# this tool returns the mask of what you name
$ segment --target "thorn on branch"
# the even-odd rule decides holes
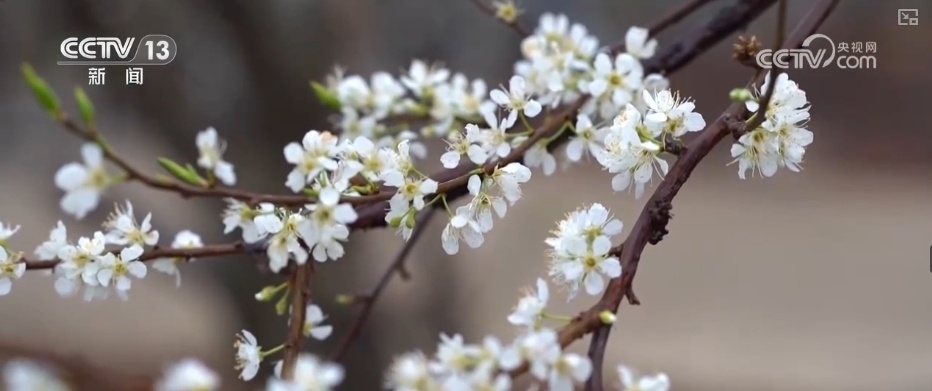
[[[657,200],[648,207],[648,211],[650,220],[650,235],[647,242],[654,246],[659,243],[669,231],[667,229],[667,225],[672,217],[671,211],[672,209],[672,203],[664,200]]]
[[[625,294],[627,300],[630,305],[640,305],[641,303],[639,299],[635,293],[633,289],[633,282],[628,288]]]

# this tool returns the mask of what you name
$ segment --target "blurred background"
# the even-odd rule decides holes
[[[932,242],[932,138],[924,118],[929,102],[923,95],[932,85],[931,2],[844,0],[821,30],[836,42],[877,42],[877,70],[816,69],[791,72],[813,103],[810,129],[816,134],[802,174],[780,171],[775,178],[740,181],[724,144],[703,163],[674,204],[671,232],[659,246],[646,249],[636,284],[642,307],[622,307],[606,361],[606,378],[617,379],[613,368],[620,361],[647,372],[667,371],[676,390],[929,390],[932,384],[932,279],[929,249]],[[495,86],[509,77],[520,37],[464,0],[279,0],[275,1],[7,0],[0,2],[0,180],[0,221],[24,226],[10,244],[30,253],[60,218],[68,226],[70,238],[92,233],[117,201],[131,200],[139,212],[151,211],[165,244],[182,228],[200,233],[208,244],[236,240],[222,235],[219,200],[186,200],[131,184],[111,189],[97,212],[78,222],[60,213],[52,176],[63,163],[80,160],[79,141],[62,131],[40,110],[21,78],[19,64],[28,60],[64,98],[83,85],[97,107],[100,127],[115,147],[139,166],[156,173],[158,155],[189,162],[196,158],[195,133],[213,125],[228,142],[227,158],[236,165],[240,188],[281,192],[288,169],[280,150],[310,129],[328,129],[327,114],[308,88],[308,80],[321,80],[337,63],[364,76],[378,69],[398,73],[414,58],[436,61]],[[156,272],[132,287],[130,302],[59,299],[48,276],[30,272],[0,303],[0,342],[53,352],[129,373],[157,374],[168,362],[197,356],[224,375],[224,390],[257,389],[235,379],[232,344],[237,330],[250,329],[266,347],[283,340],[286,323],[252,295],[278,278],[260,273],[249,256],[199,261],[182,267],[182,286],[176,290],[173,278]],[[379,390],[381,375],[393,356],[414,348],[433,352],[440,332],[461,333],[474,342],[489,332],[508,339],[515,333],[505,320],[521,289],[545,273],[544,238],[566,212],[593,201],[605,204],[630,228],[644,201],[611,191],[609,175],[590,163],[553,177],[536,176],[525,188],[526,199],[514,206],[482,248],[447,257],[440,247],[441,219],[435,220],[410,259],[411,281],[393,281],[349,357],[345,390]],[[312,293],[336,331],[326,342],[308,341],[306,349],[324,356],[343,335],[358,310],[335,304],[336,294],[365,292],[373,285],[402,242],[389,231],[354,233],[347,257],[319,267]],[[60,41],[69,36],[140,36],[165,33],[176,40],[180,53],[169,66],[145,68],[144,85],[124,86],[122,66],[108,70],[106,86],[89,86],[86,67],[58,67]],[[606,43],[617,41],[631,24],[647,26],[681,1],[523,0],[523,23],[533,27],[542,11],[562,12],[587,26]],[[694,99],[709,122],[728,105],[727,91],[746,82],[750,72],[729,59],[734,36],[672,77],[673,86]],[[695,28],[732,1],[718,1],[658,37],[662,47]],[[769,46],[775,20],[775,7],[748,28]],[[595,298],[581,297],[569,304],[557,293],[558,308],[571,314],[588,307]],[[920,8],[919,26],[897,25],[898,8]],[[811,2],[790,1],[791,27]],[[433,149],[427,167],[435,167],[439,154]]]

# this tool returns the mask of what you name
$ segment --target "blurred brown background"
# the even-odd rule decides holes
[[[932,151],[926,92],[932,85],[932,2],[845,0],[821,31],[838,42],[877,42],[877,70],[816,69],[791,73],[813,102],[811,128],[816,133],[802,174],[783,171],[769,180],[739,181],[725,145],[704,162],[676,201],[670,235],[660,246],[647,249],[636,284],[642,307],[623,307],[606,362],[607,378],[615,378],[614,365],[620,361],[647,371],[667,371],[676,390],[932,390],[932,277],[928,265],[932,240]],[[78,143],[42,114],[20,78],[19,63],[29,61],[65,98],[76,85],[84,85],[97,106],[102,130],[132,161],[153,172],[157,155],[193,162],[195,132],[214,125],[229,142],[227,157],[236,164],[240,187],[282,192],[287,169],[280,149],[310,129],[327,128],[326,114],[308,89],[307,80],[320,80],[337,63],[355,73],[402,70],[413,57],[435,60],[494,85],[507,78],[519,53],[517,36],[463,0],[94,1],[7,0],[0,3],[0,190],[0,221],[24,225],[12,246],[31,252],[60,217],[68,225],[70,237],[91,234],[114,202],[129,198],[140,211],[151,210],[165,243],[180,229],[193,228],[210,244],[234,239],[221,237],[219,200],[187,200],[128,184],[111,190],[101,208],[80,223],[61,215],[52,176],[59,165],[79,159]],[[183,266],[183,286],[176,291],[173,279],[153,271],[145,281],[133,285],[130,302],[63,300],[54,293],[51,279],[37,272],[16,283],[11,295],[0,299],[0,340],[81,357],[126,371],[156,374],[166,362],[196,355],[226,376],[224,389],[255,389],[234,379],[232,342],[237,329],[252,329],[267,347],[283,339],[284,321],[251,297],[274,278],[259,275],[249,257],[232,257]],[[626,223],[632,223],[642,204],[630,195],[611,193],[610,176],[591,165],[572,167],[572,174],[548,178],[537,174],[525,190],[528,198],[515,206],[482,248],[447,257],[439,247],[441,221],[435,221],[410,261],[413,280],[393,283],[351,355],[345,390],[377,390],[381,372],[394,354],[417,348],[433,351],[439,332],[461,332],[473,341],[490,332],[507,339],[513,332],[504,319],[520,291],[545,272],[543,239],[561,215],[585,203],[604,202]],[[181,51],[169,66],[145,68],[144,86],[124,86],[122,68],[109,69],[106,86],[87,86],[86,67],[57,67],[60,41],[69,36],[141,36],[152,33],[172,35]],[[401,241],[388,231],[355,234],[347,257],[319,268],[313,293],[337,330],[327,343],[308,342],[309,350],[324,355],[345,330],[356,311],[333,303],[335,294],[363,292],[372,285]],[[615,42],[631,24],[647,25],[680,1],[524,0],[524,22],[533,26],[542,11],[564,12],[590,28],[605,42]],[[694,99],[709,122],[727,105],[727,91],[746,82],[749,72],[729,60],[729,43],[723,43],[672,78],[675,87]],[[663,47],[732,1],[719,1],[658,37]],[[775,18],[773,9],[749,28],[769,44]],[[920,26],[897,26],[897,8],[920,8]],[[569,314],[586,307],[593,299],[581,298],[566,306],[560,294],[554,300]],[[790,22],[797,21],[810,2],[790,1]]]

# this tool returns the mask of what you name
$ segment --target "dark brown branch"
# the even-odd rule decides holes
[[[768,85],[768,90],[765,95],[759,102],[759,106],[756,114],[748,122],[743,130],[735,133],[735,137],[740,137],[742,134],[755,129],[761,125],[766,118],[766,111],[773,97],[776,87],[777,79],[784,70],[778,67],[770,69]],[[785,36],[786,12],[787,14],[787,0],[780,0],[778,8],[778,18],[776,34],[776,43],[773,50],[775,51],[782,47]]]
[[[290,380],[294,378],[295,365],[304,339],[304,325],[306,318],[306,308],[310,300],[310,280],[313,270],[312,260],[308,260],[305,264],[293,267],[289,280],[289,284],[291,299],[290,305],[291,309],[288,332],[284,349],[281,376],[285,380]]]
[[[499,20],[511,28],[523,38],[530,35],[530,31],[525,27],[516,19],[511,22],[506,21],[498,17],[497,12],[494,7],[486,3],[482,0],[469,0],[482,12],[491,17]]]
[[[613,252],[621,254],[622,275],[612,280],[600,301],[562,330],[560,334],[561,344],[568,344],[588,333],[611,327],[600,323],[598,315],[603,310],[617,311],[622,300],[630,289],[636,274],[641,254],[648,243],[655,244],[661,240],[666,231],[666,225],[670,218],[669,211],[673,200],[698,164],[729,132],[728,124],[733,117],[746,114],[743,105],[735,102],[715,122],[710,125],[694,140],[690,143],[687,151],[674,165],[648,201],[623,246],[616,248]],[[814,33],[835,7],[839,0],[822,0],[812,8],[782,48],[797,48],[805,38]],[[594,347],[589,350],[597,354],[593,358],[593,372],[601,371],[604,347]],[[606,345],[608,333],[600,333],[593,337],[593,344]],[[754,78],[754,83],[760,82],[761,76]]]
[[[185,198],[200,197],[225,198],[231,198],[254,204],[262,202],[267,202],[284,206],[301,206],[314,201],[311,197],[304,195],[281,195],[257,193],[220,186],[200,187],[185,184],[165,177],[150,175],[135,167],[116,152],[108,145],[102,145],[104,157],[123,171],[126,175],[126,179],[140,182],[151,188],[176,193]],[[102,140],[96,129],[83,127],[63,113],[58,120],[65,129],[83,139],[93,142],[98,142]],[[341,198],[342,202],[354,204],[363,204],[381,201],[390,198],[392,194],[377,194],[362,196],[345,196]]]
[[[650,39],[660,32],[689,16],[703,6],[716,0],[689,0],[656,22],[648,29]],[[623,38],[611,46],[612,53],[619,53],[623,51],[626,44],[625,39]]]
[[[208,245],[196,248],[155,248],[142,254],[139,259],[141,261],[146,261],[167,258],[182,258],[187,260],[192,258],[211,257],[254,252],[262,252],[260,247],[246,245],[242,242],[238,241],[227,244],[222,244]],[[59,260],[39,261],[34,261],[24,260],[27,269],[49,269],[53,268],[60,262]]]
[[[330,361],[336,362],[341,360],[351,345],[361,334],[362,328],[365,324],[375,304],[395,274],[404,275],[404,263],[417,242],[423,234],[430,219],[437,212],[437,208],[427,208],[418,216],[411,236],[394,259],[383,273],[378,282],[371,292],[362,299],[362,309],[347,333],[338,346],[329,357]]]

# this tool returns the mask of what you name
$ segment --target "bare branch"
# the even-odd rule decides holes
[[[208,245],[195,248],[155,248],[142,254],[139,259],[141,261],[147,261],[168,258],[181,258],[187,260],[194,258],[212,257],[237,254],[254,252],[258,253],[263,251],[261,247],[249,246],[240,241],[231,243]],[[38,261],[24,260],[27,270],[32,269],[50,269],[55,267],[61,260]]]
[[[283,356],[281,377],[285,380],[292,380],[294,376],[295,365],[304,339],[304,325],[306,318],[306,308],[310,300],[310,279],[313,272],[313,264],[309,260],[306,264],[294,266],[289,279],[289,285],[291,297],[289,322],[289,326]]]
[[[437,210],[434,208],[426,208],[417,219],[411,236],[401,250],[383,273],[377,284],[373,289],[364,299],[362,303],[363,307],[348,332],[338,346],[331,354],[329,358],[332,361],[340,361],[350,346],[361,334],[362,328],[367,320],[375,304],[395,274],[404,275],[404,264],[411,251],[426,229],[426,225]]]

